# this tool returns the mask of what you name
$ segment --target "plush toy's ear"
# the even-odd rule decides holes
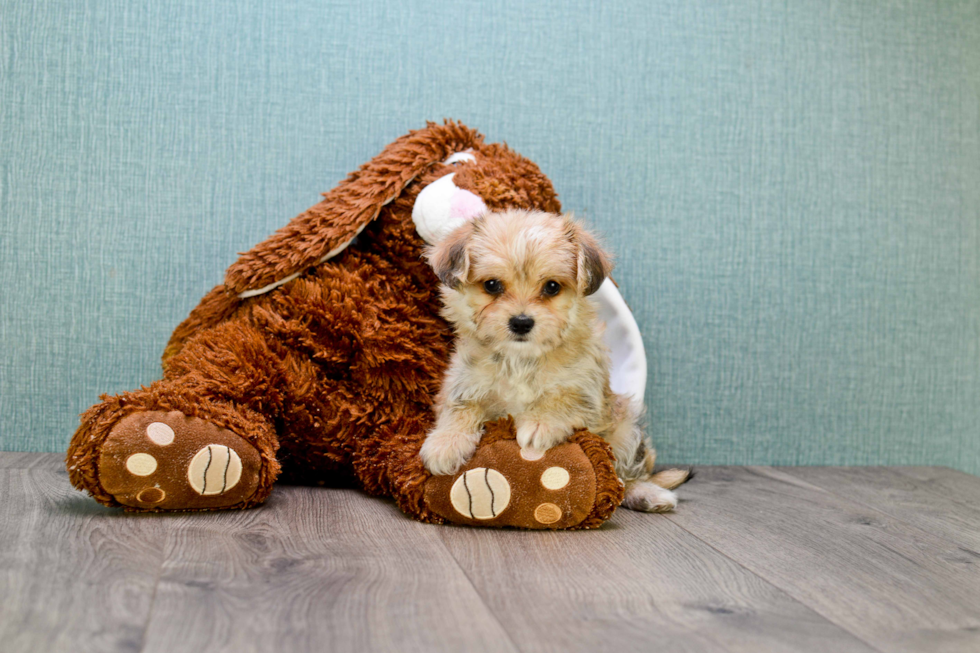
[[[470,221],[457,228],[433,246],[427,248],[426,255],[435,273],[442,283],[454,290],[458,288],[468,275],[470,262],[468,248],[469,239],[473,233],[475,222]]]
[[[603,282],[612,270],[613,265],[609,256],[601,247],[595,237],[569,216],[566,216],[572,231],[572,237],[578,247],[578,255],[577,278],[585,296],[591,295],[598,291]]]
[[[394,200],[412,181],[430,166],[443,161],[451,155],[483,143],[482,135],[456,122],[446,120],[445,124],[428,123],[426,128],[410,132],[387,146],[382,153],[350,175],[333,190],[324,194],[324,200],[297,217],[266,240],[242,255],[226,272],[225,286],[244,298],[264,293],[294,278],[307,268],[339,254],[380,212],[382,207]]]

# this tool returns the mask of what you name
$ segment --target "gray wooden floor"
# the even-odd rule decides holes
[[[369,498],[355,491],[279,486],[266,506],[249,511],[167,515],[131,515],[104,508],[70,488],[59,455],[0,453],[0,649],[4,651],[357,651],[822,651],[980,651],[980,478],[941,468],[702,468],[693,482],[681,489],[682,502],[675,515],[644,515],[622,510],[598,532],[527,532],[424,525],[405,518],[391,502]]]

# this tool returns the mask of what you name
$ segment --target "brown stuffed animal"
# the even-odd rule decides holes
[[[406,513],[423,521],[537,528],[588,528],[602,524],[622,501],[622,488],[612,468],[610,450],[600,438],[583,431],[537,460],[523,457],[508,419],[489,424],[475,457],[455,477],[430,477],[417,454],[432,419],[431,406],[447,361],[452,334],[439,315],[438,281],[421,256],[425,246],[476,211],[515,208],[561,211],[553,186],[536,165],[501,144],[485,144],[482,136],[458,123],[448,122],[406,134],[324,196],[323,200],[238,259],[227,271],[225,283],[213,289],[175,330],[163,356],[164,378],[147,387],[103,400],[83,414],[66,456],[71,482],[105,505],[152,511],[245,508],[264,502],[278,477],[307,484],[351,480],[371,494],[393,496]],[[545,487],[543,472],[555,466],[568,471],[568,481],[561,488]]]

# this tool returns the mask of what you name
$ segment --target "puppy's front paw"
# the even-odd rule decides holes
[[[453,430],[437,428],[428,434],[420,450],[420,456],[426,469],[433,475],[453,475],[474,455],[481,433],[470,434],[462,433]]]
[[[634,481],[627,484],[622,505],[631,510],[647,512],[670,512],[676,507],[678,500],[676,493],[661,487],[651,482],[643,481]]]
[[[530,449],[538,451],[545,451],[566,441],[573,431],[563,426],[551,424],[535,420],[527,420],[518,423],[516,437],[518,444],[524,449]]]

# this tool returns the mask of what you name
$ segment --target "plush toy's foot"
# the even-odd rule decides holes
[[[233,432],[218,427],[204,420],[186,416],[178,411],[149,411],[130,414],[115,425],[102,445],[98,461],[99,478],[103,489],[121,505],[144,510],[193,510],[225,508],[247,505],[258,488],[262,463],[260,454],[254,447]]]
[[[425,483],[425,503],[432,512],[450,522],[477,526],[508,526],[532,529],[565,529],[597,527],[610,516],[623,498],[623,487],[615,475],[609,450],[598,437],[586,432],[577,433],[570,441],[543,452],[523,450],[513,438],[512,426],[506,422],[511,437],[486,435],[473,458],[455,476],[433,476]]]
[[[66,465],[72,485],[106,506],[123,506],[130,510],[203,510],[250,507],[262,503],[270,493],[280,469],[276,456],[278,439],[270,420],[261,414],[236,402],[211,398],[197,388],[187,388],[180,384],[162,380],[140,389],[114,396],[107,395],[81,415],[81,422],[68,447]]]

